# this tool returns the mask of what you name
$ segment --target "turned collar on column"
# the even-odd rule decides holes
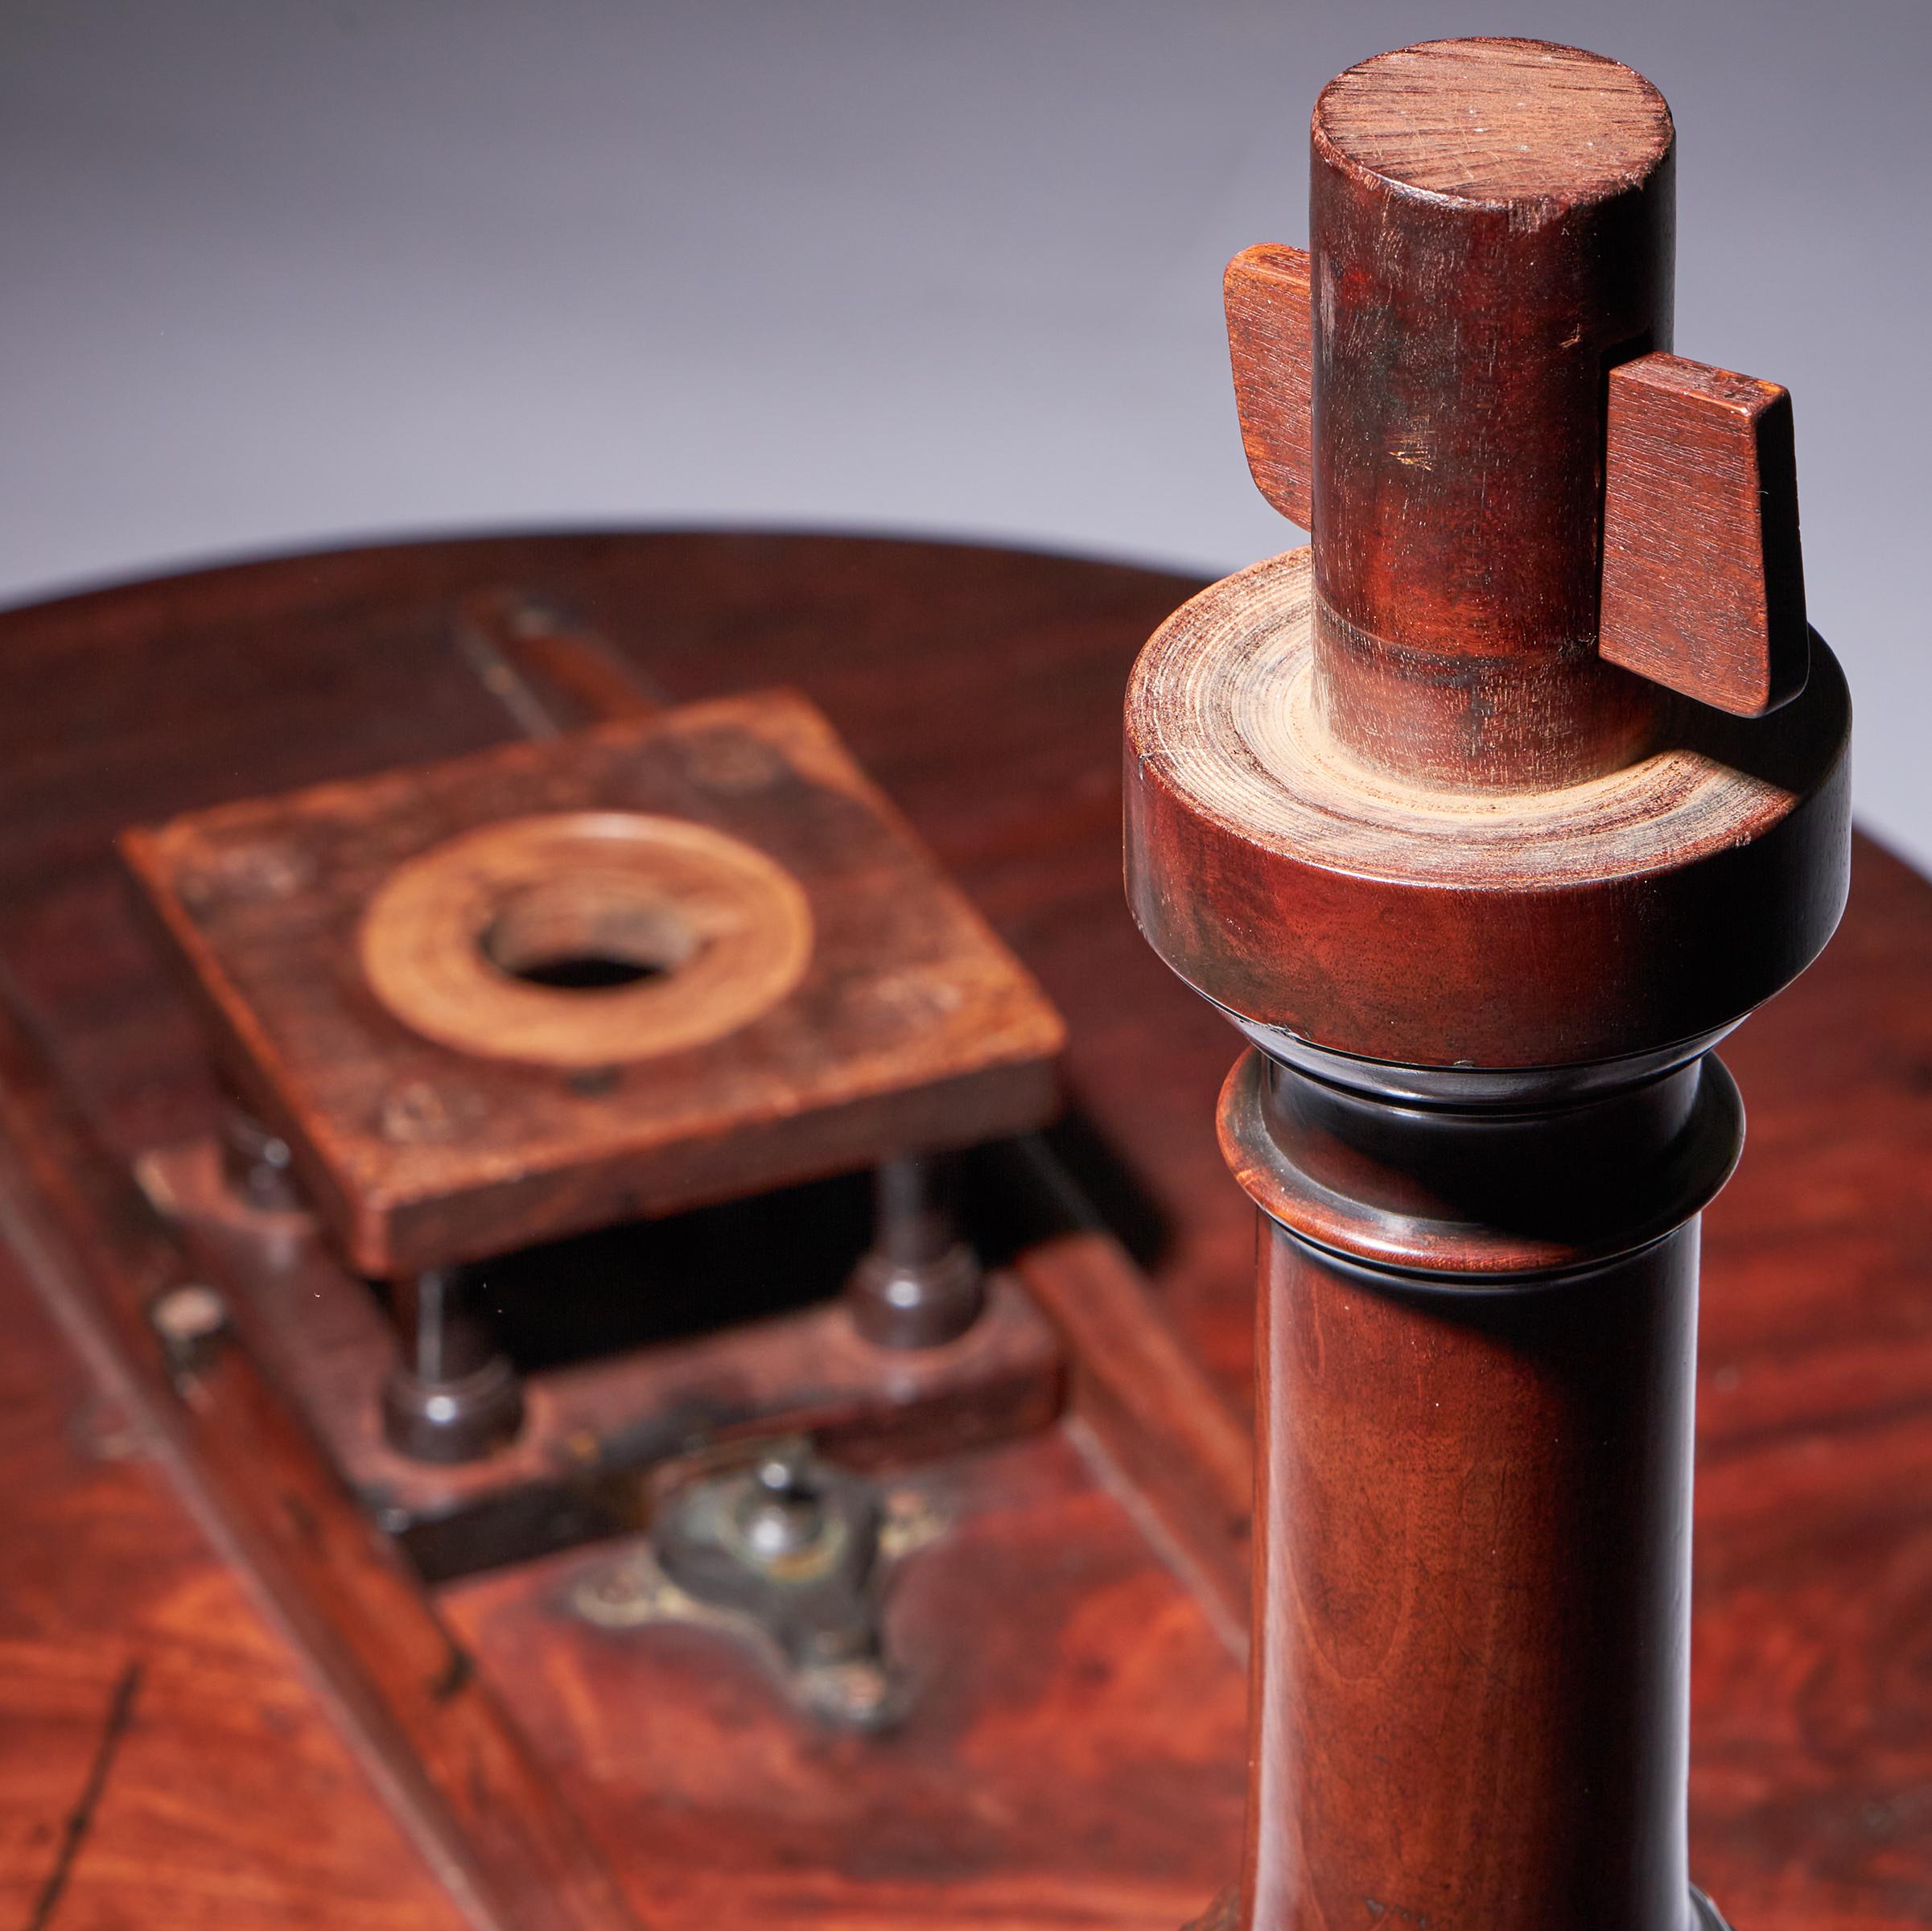
[[[1127,709],[1128,884],[1147,939],[1184,978],[1245,1022],[1360,1056],[1427,1065],[1548,1066],[1643,1052],[1724,1027],[1802,971],[1835,926],[1846,891],[1848,705],[1836,665],[1805,628],[1788,400],[1781,389],[1670,355],[1673,129],[1657,91],[1616,61],[1534,42],[1433,42],[1368,61],[1329,84],[1314,111],[1310,253],[1267,245],[1236,257],[1226,283],[1236,390],[1250,467],[1271,502],[1312,529],[1312,546],[1213,586],[1156,633],[1136,668]]]

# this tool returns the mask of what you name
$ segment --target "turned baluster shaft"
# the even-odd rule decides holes
[[[1805,641],[1783,392],[1670,356],[1672,123],[1654,88],[1614,61],[1534,42],[1432,42],[1363,63],[1324,89],[1314,115],[1309,252],[1268,245],[1237,257],[1226,282],[1238,401],[1255,480],[1313,541],[1206,590],[1149,641],[1127,698],[1127,891],[1143,934],[1181,977],[1227,1012],[1253,1044],[1222,1096],[1223,1151],[1265,1217],[1259,1274],[1254,1743],[1243,1881],[1213,1921],[1250,1931],[1322,1931],[1353,1923],[1474,1931],[1682,1931],[1703,1905],[1686,1875],[1690,1477],[1699,1215],[1738,1156],[1742,1108],[1711,1046],[1816,955],[1843,908],[1847,863],[1845,694],[1828,653]]]

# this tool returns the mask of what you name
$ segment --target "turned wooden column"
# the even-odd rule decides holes
[[[1251,249],[1230,267],[1226,295],[1244,439],[1258,484],[1313,541],[1212,587],[1155,634],[1136,666],[1127,710],[1128,895],[1149,942],[1250,1040],[1222,1096],[1222,1150],[1263,1215],[1258,1283],[1257,1551],[1248,1845],[1242,1872],[1213,1921],[1258,1931],[1399,1925],[1448,1931],[1682,1931],[1701,1912],[1686,1861],[1690,1521],[1699,1215],[1738,1157],[1743,1108],[1712,1046],[1815,957],[1836,923],[1847,887],[1848,703],[1836,665],[1804,624],[1789,401],[1780,389],[1670,355],[1672,122],[1656,90],[1616,62],[1534,42],[1434,42],[1372,60],[1331,83],[1314,111],[1310,250]]]

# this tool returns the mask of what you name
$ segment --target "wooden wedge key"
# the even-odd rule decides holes
[[[1247,1849],[1235,1883],[1203,1925],[1274,1931],[1374,1923],[1466,1931],[1676,1931],[1717,1921],[1687,1867],[1690,1502],[1699,1215],[1740,1155],[1742,1107],[1713,1046],[1825,945],[1847,891],[1848,701],[1835,660],[1805,629],[1789,400],[1776,386],[1676,358],[1670,347],[1673,123],[1658,91],[1617,62],[1535,41],[1432,42],[1372,59],[1331,82],[1315,106],[1309,249],[1250,249],[1228,271],[1227,311],[1242,436],[1257,484],[1313,541],[1211,586],[1155,632],[1127,698],[1127,891],[1143,934],[1249,1041],[1220,1104],[1221,1151],[1264,1217],[1258,1280],[1256,1570]]]

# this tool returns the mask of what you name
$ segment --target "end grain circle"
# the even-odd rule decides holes
[[[622,1063],[708,1044],[749,1023],[793,990],[807,968],[814,941],[809,904],[793,875],[755,848],[702,825],[645,814],[583,812],[511,820],[467,833],[399,867],[372,898],[361,921],[359,949],[365,978],[381,1003],[413,1031],[467,1054],[575,1068]]]
[[[1336,163],[1426,193],[1488,205],[1545,201],[1570,206],[1607,199],[1649,179],[1670,153],[1674,132],[1667,105],[1652,84],[1621,63],[1572,47],[1522,39],[1469,39],[1427,42],[1374,57],[1337,76],[1320,95],[1312,119],[1316,147]]]

